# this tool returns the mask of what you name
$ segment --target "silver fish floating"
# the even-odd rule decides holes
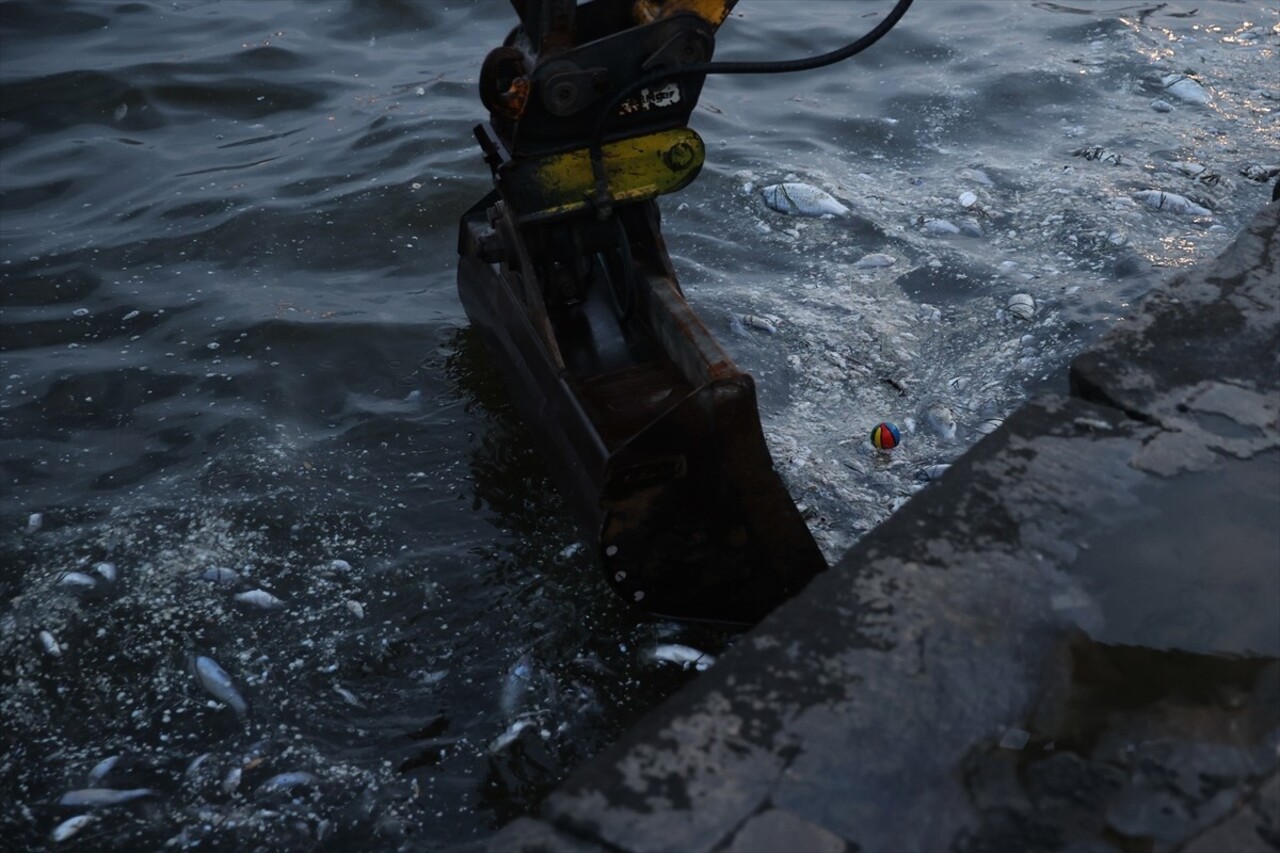
[[[767,317],[758,315],[746,314],[741,317],[741,321],[744,327],[762,332],[768,335],[772,335],[776,334],[778,330],[774,321]]]
[[[230,794],[235,792],[239,787],[242,776],[242,768],[238,765],[231,768],[224,777],[221,783],[221,788],[224,793]]]
[[[1160,113],[1167,113],[1171,112],[1175,109],[1173,105],[1162,99],[1155,99],[1150,104],[1151,109]]]
[[[93,815],[83,814],[66,819],[55,827],[50,836],[51,842],[60,843],[70,839],[97,819]]]
[[[649,656],[655,661],[661,663],[674,663],[685,669],[692,667],[698,671],[704,671],[716,662],[714,657],[695,648],[679,644],[663,644],[654,647],[649,652]]]
[[[890,255],[882,253],[872,253],[864,256],[854,263],[853,267],[860,269],[869,269],[889,267],[896,263],[896,258]]]
[[[931,481],[936,480],[943,476],[951,466],[950,464],[934,464],[922,468],[918,473],[919,478],[926,481]]]
[[[27,523],[24,529],[27,534],[32,534],[40,530],[43,524],[43,517],[42,513],[31,513],[28,518]]]
[[[305,771],[294,771],[279,774],[268,779],[255,789],[255,795],[260,796],[277,793],[288,793],[303,787],[316,787],[319,783],[319,778],[313,774]]]
[[[1030,295],[1025,293],[1019,293],[1011,296],[1008,301],[1007,306],[1007,311],[1012,315],[1024,321],[1029,321],[1034,317],[1036,310],[1036,306],[1034,298]]]
[[[241,574],[229,568],[221,567],[212,567],[201,572],[197,575],[198,579],[221,585],[238,585],[242,580]]]
[[[111,562],[101,562],[95,565],[95,570],[103,579],[109,583],[115,583],[118,578],[118,571],[116,565]]]
[[[145,788],[120,790],[103,788],[90,788],[69,791],[59,799],[58,805],[66,807],[87,807],[91,808],[113,806],[132,802],[142,799],[158,796],[159,792],[154,789]]]
[[[507,730],[497,737],[489,747],[489,752],[492,754],[497,753],[515,741],[523,730],[535,724],[527,719],[521,719],[516,721],[509,726]]]
[[[1180,74],[1170,74],[1161,78],[1161,84],[1166,92],[1185,102],[1200,105],[1207,105],[1212,101],[1211,96],[1195,78]]]
[[[215,699],[229,706],[241,719],[247,714],[248,708],[247,703],[235,687],[231,677],[215,660],[205,656],[195,656],[194,661],[194,670],[197,678],[203,688]]]
[[[976,431],[984,435],[988,435],[996,431],[1004,422],[1003,418],[995,417],[988,417],[976,427]]]
[[[99,786],[120,760],[121,755],[115,755],[104,759],[97,763],[90,771],[88,775],[88,781],[91,786]]]
[[[235,601],[265,609],[276,609],[285,605],[283,601],[265,590],[259,589],[253,589],[233,596]]]
[[[1153,210],[1164,211],[1179,215],[1204,216],[1212,215],[1211,211],[1180,195],[1156,190],[1147,190],[1134,193],[1133,199],[1142,203]]]
[[[1250,164],[1240,169],[1240,174],[1247,179],[1254,182],[1263,183],[1280,174],[1280,165]]]
[[[960,228],[953,223],[944,219],[921,216],[917,219],[916,225],[923,231],[928,234],[939,236],[955,235],[960,233]]]
[[[850,215],[850,209],[826,192],[809,184],[791,182],[762,187],[761,194],[764,202],[771,209],[784,214],[817,217],[827,216],[842,217]]]
[[[96,587],[97,583],[97,579],[85,573],[72,571],[63,573],[58,580],[58,584],[62,586],[72,587],[86,589]]]
[[[62,653],[62,649],[56,638],[48,630],[41,630],[38,635],[39,640],[42,648],[46,653],[53,657],[60,657]]]

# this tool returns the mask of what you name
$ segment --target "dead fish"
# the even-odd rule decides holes
[[[121,759],[121,755],[116,755],[104,759],[97,763],[90,771],[88,775],[88,781],[91,786],[98,787]]]
[[[744,327],[760,331],[769,335],[774,335],[778,331],[775,323],[765,316],[746,314],[741,317],[741,321]]]
[[[953,378],[948,381],[948,387],[957,392],[963,391],[970,384],[970,380],[966,377],[961,376]]]
[[[103,579],[109,583],[114,583],[118,578],[118,573],[116,565],[111,562],[101,562],[95,565],[95,570]]]
[[[1026,321],[1030,321],[1035,315],[1036,307],[1035,300],[1031,295],[1024,293],[1019,293],[1011,296],[1008,301],[1007,306],[1008,312],[1019,319]]]
[[[1155,111],[1161,113],[1168,113],[1173,111],[1174,109],[1173,105],[1162,99],[1157,99],[1150,102],[1150,107]]]
[[[967,209],[974,207],[978,201],[978,196],[971,191],[965,191],[960,194],[957,200],[961,207]]]
[[[335,683],[334,689],[347,703],[360,708],[365,708],[364,703],[351,691]]]
[[[221,567],[212,567],[201,572],[198,576],[198,579],[221,585],[238,585],[242,579],[241,575],[237,572],[229,568]]]
[[[995,417],[988,417],[976,427],[976,431],[984,435],[988,435],[996,431],[1004,422],[1003,418]]]
[[[330,561],[329,566],[329,570],[337,572],[350,572],[352,568],[351,564],[347,561],[342,559],[335,559]]]
[[[509,716],[513,715],[534,685],[534,681],[538,674],[535,662],[531,654],[524,652],[510,668],[504,681],[500,699],[500,707],[505,715]]]
[[[1118,153],[1101,146],[1089,146],[1072,151],[1072,156],[1082,157],[1088,161],[1096,161],[1113,165],[1123,165],[1124,162],[1122,156]]]
[[[123,804],[160,795],[155,789],[144,788],[119,790],[103,788],[90,788],[69,791],[59,799],[58,805],[66,807],[83,807],[96,808]]]
[[[676,663],[686,670],[691,666],[698,671],[704,671],[715,663],[715,658],[709,654],[688,646],[679,644],[662,644],[652,648],[649,652],[649,656],[657,662]]]
[[[857,261],[853,266],[860,269],[881,268],[892,266],[896,263],[896,258],[890,255],[882,253],[872,253],[864,256]]]
[[[255,789],[255,796],[261,796],[276,793],[286,793],[302,787],[316,787],[319,783],[319,778],[313,774],[305,771],[293,771],[275,775],[264,782]]]
[[[1240,174],[1248,180],[1259,183],[1263,183],[1280,174],[1280,165],[1250,164],[1240,169]]]
[[[224,793],[230,794],[235,792],[239,787],[243,772],[241,767],[238,765],[232,767],[224,777],[221,784],[221,788]]]
[[[1185,102],[1200,105],[1208,105],[1211,101],[1211,96],[1195,78],[1181,74],[1170,74],[1161,78],[1161,84],[1166,92]]]
[[[1141,202],[1151,209],[1169,212],[1180,215],[1204,216],[1211,215],[1211,211],[1180,195],[1156,190],[1139,191],[1133,195],[1134,200]]]
[[[934,464],[922,468],[918,473],[918,477],[926,481],[931,481],[936,480],[943,476],[951,466],[950,464]]]
[[[235,687],[231,677],[216,661],[206,656],[196,656],[194,660],[195,673],[202,687],[215,699],[231,707],[236,714],[243,719],[249,709],[247,703]]]
[[[353,615],[358,618],[363,618],[365,614],[363,606],[360,602],[352,600],[348,600],[345,604],[347,610]]]
[[[960,233],[960,228],[948,220],[930,217],[920,216],[917,220],[916,225],[926,233],[938,236],[953,235]]]
[[[283,601],[265,590],[259,589],[253,589],[233,596],[235,601],[265,609],[274,609],[284,606]]]
[[[97,580],[93,577],[85,573],[72,571],[63,573],[58,580],[59,585],[64,586],[80,588],[94,588],[97,584]]]
[[[784,214],[816,217],[829,216],[848,216],[852,212],[827,192],[808,184],[796,182],[789,182],[762,187],[761,194],[766,205],[773,210]]]
[[[56,825],[49,838],[55,843],[60,843],[70,839],[91,823],[97,819],[93,816],[88,814],[82,814],[67,819]]]
[[[51,656],[56,657],[61,657],[62,649],[56,638],[48,630],[41,630],[37,636],[44,651]]]
[[[526,719],[516,720],[509,728],[496,738],[489,748],[490,753],[497,753],[517,739],[522,731],[535,724],[531,721]]]
[[[202,768],[211,757],[213,753],[202,753],[190,762],[184,773],[184,777],[189,780],[195,778]]]
[[[926,407],[921,415],[921,421],[934,433],[945,440],[950,440],[955,438],[957,430],[957,420],[954,411],[946,403],[936,402]]]
[[[25,530],[26,533],[31,534],[35,533],[42,527],[43,521],[43,517],[42,513],[31,513],[28,518]]]

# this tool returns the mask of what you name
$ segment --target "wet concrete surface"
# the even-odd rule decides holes
[[[1280,271],[1280,204],[1270,204],[1215,262],[1172,277],[1071,368],[1072,394],[1033,399],[808,587],[740,640],[713,668],[642,721],[611,749],[580,768],[546,802],[539,819],[519,819],[493,838],[491,850],[762,851],[1243,851],[1280,849]]]

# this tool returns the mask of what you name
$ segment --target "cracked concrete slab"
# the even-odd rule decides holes
[[[1280,758],[1280,251],[1280,205],[1272,204],[1212,266],[1177,275],[1073,367],[1073,396],[1034,399],[854,548],[840,563],[742,638],[710,671],[647,717],[610,750],[582,767],[545,802],[541,822],[520,821],[496,836],[493,848],[572,850],[585,838],[611,850],[745,851],[761,849],[918,851],[1196,849],[1237,839],[1277,840],[1272,791]]]

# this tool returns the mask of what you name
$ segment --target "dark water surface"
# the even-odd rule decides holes
[[[719,653],[731,634],[649,621],[612,600],[464,318],[453,287],[456,219],[490,184],[472,140],[478,64],[515,21],[500,0],[6,0],[0,3],[0,689],[0,836],[21,849],[46,847],[57,823],[82,812],[96,816],[70,843],[88,849],[280,847],[466,849],[536,802],[558,778],[696,673],[655,665],[646,652],[663,641]],[[694,124],[709,144],[708,166],[695,186],[664,203],[667,236],[692,303],[761,386],[763,418],[775,459],[831,558],[911,495],[925,466],[952,459],[1035,388],[1058,381],[1065,363],[1167,269],[1214,255],[1270,192],[1238,172],[1278,160],[1277,8],[1266,2],[1129,3],[921,0],[897,32],[856,63],[815,75],[711,80]],[[783,58],[812,52],[866,29],[888,2],[743,2],[722,31],[721,58]],[[790,177],[830,189],[855,211],[853,220],[796,220],[766,210],[755,189]],[[250,704],[244,720],[210,697],[190,671],[192,655],[216,658]],[[58,806],[64,792],[89,786],[154,791],[133,804],[94,809]],[[1213,214],[1190,218],[1147,208],[1133,196],[1149,188],[1193,197]],[[886,417],[905,426],[904,448],[887,461],[865,449],[865,432]],[[1193,104],[1168,95],[1161,78],[1193,70],[1212,100]],[[1033,296],[1036,314],[1024,322],[1005,310],[1014,293]],[[269,610],[233,598],[259,588],[284,602]],[[286,771],[313,775],[289,791],[264,782]],[[1099,145],[1122,155],[1120,165],[1071,154]],[[772,317],[774,336],[742,323],[745,314]],[[1195,162],[1222,178],[1209,184],[1183,173]],[[855,266],[871,252],[893,256],[891,267]],[[215,567],[240,575],[223,585],[199,577]]]

